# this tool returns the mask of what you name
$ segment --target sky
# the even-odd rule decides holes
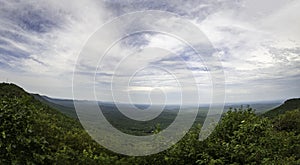
[[[167,33],[151,32],[128,34],[136,29],[149,27],[157,28],[161,25],[170,28],[170,32],[178,32],[184,35],[184,28],[186,24],[174,24],[173,19],[164,19],[163,15],[154,19],[146,17],[142,19],[122,17],[122,15],[138,11],[157,10],[175,14],[183,20],[198,28],[214,48],[213,54],[221,61],[218,69],[224,73],[225,97],[225,102],[239,102],[273,100],[284,100],[289,98],[300,97],[300,1],[296,0],[196,0],[186,1],[180,0],[168,1],[142,0],[132,1],[114,0],[110,1],[88,0],[84,1],[32,0],[25,1],[11,0],[0,0],[0,81],[16,83],[31,93],[37,93],[57,98],[73,98],[73,89],[74,72],[77,68],[80,80],[84,81],[86,77],[94,76],[94,82],[86,81],[85,86],[80,86],[80,96],[75,99],[92,99],[90,93],[86,93],[85,87],[95,86],[95,96],[102,101],[110,101],[144,103],[178,103],[182,98],[182,93],[190,94],[189,103],[210,103],[213,97],[212,78],[212,68],[207,67],[205,61],[205,52],[199,55],[177,38]],[[82,51],[88,42],[91,50],[107,50],[109,42],[121,37],[105,56],[97,54],[88,58]],[[93,35],[100,30],[104,36],[93,42],[89,42]],[[121,23],[110,28],[103,28],[113,20],[119,19]],[[199,95],[199,99],[194,99],[193,94],[195,90],[194,85]]]

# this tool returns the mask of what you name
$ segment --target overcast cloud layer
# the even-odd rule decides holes
[[[222,63],[225,74],[226,88],[226,102],[232,102],[283,99],[299,97],[300,88],[299,84],[300,80],[300,1],[294,0],[220,0],[214,1],[208,0],[180,1],[101,1],[94,0],[80,1],[52,1],[34,0],[28,1],[0,0],[0,81],[7,81],[17,83],[30,92],[43,94],[54,97],[65,98],[72,98],[72,82],[73,70],[78,56],[82,48],[91,35],[106,22],[116,17],[130,12],[148,10],[159,10],[175,13],[190,21],[201,29],[216,49]],[[96,80],[99,98],[104,101],[111,101],[110,90],[110,77],[115,74],[126,77],[126,69],[130,70],[130,66],[140,65],[146,67],[154,64],[171,70],[184,78],[184,62],[188,63],[190,69],[194,74],[201,97],[200,103],[206,103],[210,101],[211,91],[209,72],[201,60],[196,58],[194,54],[175,39],[165,35],[154,33],[142,33],[125,38],[111,50],[97,74]],[[153,67],[149,70],[145,69],[137,73],[128,87],[119,87],[121,91],[130,93],[137,103],[149,102],[148,98],[143,99],[153,89],[153,84],[164,89],[167,95],[171,99],[169,103],[176,103],[178,90],[175,79],[167,72]],[[171,50],[174,54],[180,54],[183,59],[169,53],[155,54],[150,53],[148,57],[135,55],[122,62],[126,63],[118,73],[114,71],[116,66],[126,53],[141,50],[148,47],[159,47]],[[139,23],[124,21],[125,28],[114,28],[107,32],[107,40],[114,35],[127,35],[126,31],[141,26],[152,24],[144,20]],[[76,64],[87,69],[83,75],[94,73],[88,63]],[[180,31],[180,27],[174,26],[170,28]],[[83,97],[79,99],[92,99]]]

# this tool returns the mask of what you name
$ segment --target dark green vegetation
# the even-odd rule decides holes
[[[0,84],[0,164],[23,164],[30,163],[40,164],[44,163],[53,164],[55,163],[62,164],[66,162],[70,163],[87,164],[100,162],[105,163],[115,162],[118,159],[112,153],[104,149],[91,139],[87,133],[82,128],[78,121],[68,117],[57,111],[45,105],[23,90],[15,85],[11,84]]]
[[[42,100],[38,100],[34,97],[15,85],[2,83],[0,86],[0,164],[112,164],[300,164],[300,112],[293,106],[287,106],[283,109],[279,107],[275,110],[276,114],[269,117],[257,116],[251,108],[241,108],[228,111],[223,117],[212,134],[206,140],[202,141],[198,140],[201,125],[194,126],[186,136],[179,142],[168,150],[155,155],[140,157],[131,157],[115,154],[105,149],[92,140],[89,136],[82,128],[78,121],[63,114],[51,107],[44,104]]]
[[[41,96],[37,94],[33,94],[31,95],[35,97],[34,98],[45,104],[54,109],[58,110],[64,114],[70,117],[77,119],[77,115],[75,111],[73,102],[68,104],[62,105],[62,102],[61,104],[55,103],[51,101],[50,100],[49,102],[50,98],[43,96]],[[61,102],[65,101],[63,100],[59,101]]]
[[[275,117],[281,114],[283,114],[287,111],[294,110],[300,110],[300,98],[295,98],[297,99],[291,99],[284,102],[283,104],[276,108],[269,111],[264,114],[263,115],[263,116],[273,118],[271,117]]]

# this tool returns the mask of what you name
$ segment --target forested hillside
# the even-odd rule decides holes
[[[263,114],[263,116],[268,117],[275,117],[281,114],[283,114],[288,111],[295,110],[300,110],[300,98],[294,98],[296,99],[291,99],[287,100],[281,105]]]
[[[300,111],[296,109],[290,109],[284,113],[270,118],[256,115],[251,108],[239,109],[235,109],[231,110],[224,115],[221,121],[212,134],[204,141],[198,141],[200,125],[193,127],[187,135],[178,143],[166,151],[153,155],[141,157],[130,157],[113,153],[105,149],[95,142],[89,136],[82,128],[79,122],[53,109],[39,101],[19,87],[13,84],[2,83],[0,86],[0,164],[300,164]]]
[[[32,96],[14,84],[4,84],[0,84],[0,131],[1,135],[0,146],[0,164],[20,164],[33,163],[40,164],[44,163],[51,164],[55,163],[62,164],[65,162],[70,163],[86,164],[101,162],[105,164],[110,163],[116,159],[111,153],[102,148],[90,138],[88,134],[84,131],[79,123],[75,120],[66,116],[59,112],[43,104]]]

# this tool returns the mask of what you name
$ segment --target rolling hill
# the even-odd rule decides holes
[[[262,116],[267,117],[273,118],[281,114],[283,114],[287,112],[288,111],[296,110],[300,110],[300,98],[294,98],[296,99],[291,99],[287,100],[281,105],[273,109],[266,112],[267,113],[262,114]]]

